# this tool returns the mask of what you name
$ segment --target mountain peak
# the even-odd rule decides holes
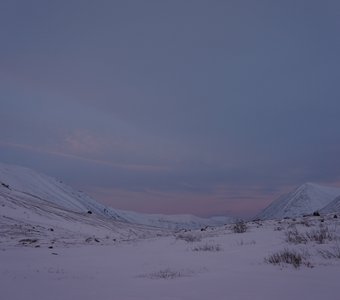
[[[319,184],[311,182],[307,182],[303,184],[298,187],[297,190],[315,189],[325,188],[327,186],[323,186]]]
[[[315,211],[320,210],[326,206],[333,201],[336,197],[340,195],[340,188],[330,187],[308,182],[300,186],[293,191],[287,194],[281,196],[270,204],[270,205],[257,215],[257,218],[264,219],[277,219],[287,217],[297,217],[302,216],[306,214],[311,214]]]

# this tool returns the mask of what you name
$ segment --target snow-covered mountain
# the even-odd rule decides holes
[[[0,187],[0,245],[4,244],[15,246],[22,244],[39,242],[39,246],[48,246],[50,247],[71,245],[95,242],[105,244],[148,237],[154,237],[168,234],[165,230],[117,221],[95,214],[82,213],[64,209],[64,208],[27,193],[11,189],[7,184],[1,182]]]
[[[320,212],[325,214],[330,213],[336,212],[339,213],[340,211],[340,196],[337,197],[320,211]]]
[[[77,191],[60,181],[27,168],[0,163],[0,188],[4,189],[7,191],[19,192],[22,194],[51,203],[59,207],[72,212],[81,213],[86,213],[90,211],[94,214],[112,219],[117,221],[169,229],[195,229],[207,226],[217,226],[233,222],[236,220],[231,217],[223,217],[207,219],[189,215],[173,215],[151,214],[145,214],[115,209],[99,203],[83,192]]]
[[[302,216],[306,214],[311,214],[316,211],[318,211],[325,207],[333,201],[336,197],[340,196],[340,188],[328,187],[312,183],[306,183],[299,187],[295,190],[287,194],[281,196],[273,202],[266,208],[256,216],[256,218],[263,219],[277,219],[287,217],[297,217]]]

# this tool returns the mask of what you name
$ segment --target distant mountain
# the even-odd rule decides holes
[[[331,202],[322,209],[321,210],[320,212],[323,213],[327,214],[328,213],[340,213],[340,196],[338,196]]]
[[[0,192],[2,190],[19,192],[24,195],[51,203],[59,207],[72,212],[83,213],[91,212],[100,216],[112,219],[117,221],[169,229],[195,229],[207,226],[218,226],[227,223],[231,223],[236,220],[231,217],[222,217],[207,219],[189,215],[173,215],[151,214],[145,214],[115,209],[99,203],[83,192],[77,191],[58,180],[27,168],[0,163]]]
[[[299,187],[295,190],[287,194],[281,196],[273,202],[266,208],[256,216],[256,218],[263,219],[278,219],[286,217],[297,217],[302,216],[306,214],[311,214],[316,211],[318,211],[325,207],[333,201],[336,197],[340,196],[340,188],[328,187],[312,183],[306,183]]]

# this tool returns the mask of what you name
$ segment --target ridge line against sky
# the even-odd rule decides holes
[[[5,0],[0,2],[0,150],[0,161],[29,167],[62,179],[112,207],[154,213],[188,213],[204,216],[232,214],[242,216],[253,215],[278,196],[305,182],[313,182],[340,186],[340,129],[338,122],[340,111],[340,2],[332,0],[272,1],[122,1],[79,1]]]

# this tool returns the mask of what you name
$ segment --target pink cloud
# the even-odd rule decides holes
[[[78,154],[99,154],[105,150],[108,146],[108,143],[106,139],[92,134],[83,130],[76,130],[64,137],[60,146],[67,152]]]

